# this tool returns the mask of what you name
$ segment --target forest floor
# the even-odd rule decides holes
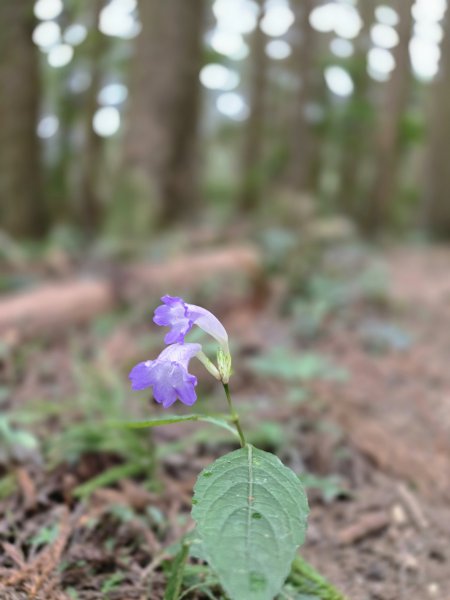
[[[348,294],[336,302],[336,289],[306,309],[282,316],[279,281],[269,280],[269,302],[218,303],[216,308],[236,345],[232,388],[254,444],[275,452],[297,472],[304,473],[312,512],[303,555],[351,600],[450,599],[450,332],[450,248],[407,247],[386,251],[381,257],[389,275],[382,299]],[[192,525],[189,518],[191,493],[198,471],[232,446],[230,440],[195,424],[181,424],[152,431],[118,431],[107,424],[112,420],[130,420],[159,412],[152,402],[127,392],[126,370],[135,362],[154,355],[160,338],[141,316],[119,312],[99,318],[91,325],[52,339],[32,340],[10,354],[2,352],[0,438],[0,500],[0,599],[160,600],[164,594],[170,548]],[[205,411],[213,405],[223,408],[223,401],[212,382],[199,384],[200,409]],[[306,315],[321,313],[312,331]],[[201,588],[186,598],[221,597],[203,595]]]

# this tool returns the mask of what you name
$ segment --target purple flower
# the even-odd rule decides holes
[[[168,344],[176,342],[183,343],[186,335],[192,328],[194,324],[216,339],[226,352],[228,352],[228,336],[226,330],[217,318],[209,311],[201,307],[194,305],[185,303],[182,298],[166,295],[161,298],[163,304],[155,309],[153,321],[158,325],[172,327],[165,337],[165,342]]]
[[[142,390],[153,386],[153,394],[156,401],[162,404],[164,408],[168,408],[178,399],[186,405],[191,406],[195,403],[197,396],[194,388],[197,384],[197,378],[187,372],[189,360],[201,350],[201,345],[194,343],[174,344],[165,348],[155,360],[150,360],[137,364],[131,371],[129,375],[133,390]]]

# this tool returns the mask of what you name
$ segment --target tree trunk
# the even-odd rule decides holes
[[[14,235],[39,237],[45,232],[47,225],[41,190],[41,174],[39,144],[36,133],[40,89],[38,48],[32,42],[32,33],[34,25],[33,10],[33,3],[28,0],[3,1],[0,4],[0,207],[0,226]]]
[[[430,120],[428,137],[429,141],[428,155],[426,161],[425,204],[424,208],[426,224],[431,232],[440,237],[450,239],[450,173],[449,162],[450,140],[450,8],[447,8],[443,21],[444,33],[441,50],[441,57],[440,70],[432,88]]]
[[[258,0],[259,10],[259,16],[252,40],[251,49],[251,77],[249,94],[250,114],[245,125],[242,159],[242,181],[239,202],[240,209],[247,213],[254,210],[258,205],[260,199],[262,183],[262,173],[263,167],[261,163],[263,150],[263,136],[264,128],[268,57],[265,52],[266,36],[261,28],[261,22],[264,17],[264,0]]]
[[[316,0],[295,0],[293,7],[295,14],[295,26],[297,30],[297,42],[294,48],[293,63],[300,80],[299,90],[289,120],[290,149],[286,172],[286,181],[289,187],[299,191],[309,191],[314,187],[313,176],[317,155],[317,141],[313,132],[312,125],[307,116],[308,105],[317,99],[316,93],[319,74],[314,61],[316,49],[316,38],[317,34],[310,24],[309,17],[316,4]]]
[[[84,129],[84,143],[82,161],[81,186],[81,195],[79,205],[79,220],[85,232],[91,235],[97,231],[102,221],[102,200],[99,189],[99,178],[102,161],[103,139],[93,130],[93,120],[98,106],[97,97],[101,87],[103,72],[103,60],[108,43],[108,38],[98,30],[98,24],[101,11],[104,5],[104,0],[95,0],[92,4],[92,23],[93,27],[90,33],[88,56],[90,64],[91,82],[86,95],[86,105]]]
[[[369,234],[376,235],[382,228],[388,224],[389,209],[394,199],[397,190],[398,170],[400,159],[400,128],[402,116],[407,109],[410,89],[411,75],[411,67],[409,51],[409,45],[413,23],[412,8],[413,0],[398,0],[399,27],[398,25],[399,42],[393,52],[396,65],[386,88],[385,103],[381,108],[376,140],[374,185],[368,199],[368,205],[363,224],[365,229]]]
[[[156,200],[156,210],[160,224],[167,224],[192,213],[198,202],[197,171],[197,136],[200,92],[199,73],[202,61],[202,37],[205,0],[141,0],[139,5],[142,25],[142,31],[137,40],[131,85],[130,106],[125,143],[125,166],[129,174],[137,175],[145,180],[149,199]]]
[[[370,97],[371,81],[367,70],[368,62],[367,58],[371,45],[370,31],[374,21],[374,4],[370,2],[362,2],[360,10],[363,25],[355,43],[355,57],[351,60],[354,67],[351,72],[354,84],[354,91],[347,110],[343,125],[342,136],[342,158],[340,182],[340,193],[339,206],[348,216],[358,221],[361,209],[360,201],[367,189],[367,161],[373,140],[373,118],[374,114],[373,101]]]

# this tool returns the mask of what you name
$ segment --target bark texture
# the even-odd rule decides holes
[[[253,34],[251,48],[251,65],[249,99],[250,109],[250,115],[246,122],[244,130],[244,138],[242,158],[242,183],[239,202],[241,209],[245,212],[250,212],[257,207],[260,199],[262,183],[262,171],[263,143],[265,118],[268,57],[265,51],[267,39],[261,28],[261,22],[264,17],[264,0],[258,0],[259,8],[259,16],[255,30]]]
[[[299,191],[309,191],[314,187],[313,176],[317,154],[317,143],[311,122],[308,118],[308,105],[317,100],[319,71],[315,67],[316,45],[317,34],[310,24],[309,18],[312,11],[317,4],[316,0],[295,0],[292,7],[295,12],[296,43],[293,54],[293,64],[295,72],[299,80],[299,87],[291,113],[288,134],[290,138],[290,153],[286,171],[287,185]]]
[[[93,119],[98,107],[97,97],[101,87],[104,69],[103,60],[108,44],[108,38],[98,30],[98,24],[101,11],[105,3],[104,0],[94,0],[90,7],[92,11],[92,30],[89,35],[89,49],[88,54],[90,66],[91,82],[86,95],[86,108],[84,128],[84,146],[82,158],[81,191],[79,206],[79,220],[85,232],[92,234],[97,231],[102,221],[103,211],[101,194],[99,188],[99,180],[102,164],[103,139],[93,130]]]
[[[41,191],[41,179],[39,145],[36,131],[39,103],[39,90],[40,86],[38,50],[32,41],[32,33],[34,25],[33,10],[33,3],[28,0],[18,0],[10,1],[2,0],[0,4],[0,217],[1,227],[15,236],[39,236],[44,233],[47,225]]]
[[[127,170],[137,173],[147,181],[149,194],[157,204],[156,209],[161,224],[173,222],[191,212],[198,201],[197,174],[197,137],[200,93],[199,72],[202,61],[202,40],[205,0],[141,0],[139,6],[142,25],[142,31],[137,40],[131,85],[130,107],[125,145],[125,165]]]
[[[427,226],[432,233],[439,237],[450,239],[450,174],[449,161],[450,139],[450,11],[448,7],[443,21],[444,33],[441,50],[441,58],[440,69],[432,90],[429,129],[429,150],[427,158],[425,198],[425,214]]]
[[[368,52],[372,45],[370,34],[375,18],[375,5],[371,2],[362,2],[360,6],[360,13],[362,20],[362,28],[355,41],[355,55],[352,61],[354,66],[351,73],[354,84],[354,90],[343,125],[342,138],[343,142],[340,181],[340,200],[339,205],[346,214],[357,221],[361,219],[362,205],[365,201],[365,195],[370,184],[367,165],[370,160],[374,135],[374,113],[371,95],[373,93],[372,82],[367,70],[368,64]]]
[[[367,212],[363,221],[363,225],[368,234],[376,235],[388,222],[390,207],[395,198],[398,179],[398,169],[401,157],[400,140],[400,129],[402,117],[407,109],[411,85],[411,67],[409,51],[409,45],[413,23],[412,8],[413,0],[398,0],[396,7],[399,15],[399,23],[398,28],[399,42],[393,51],[396,66],[387,85],[384,103],[381,108],[377,130],[375,152],[375,172],[373,188],[368,198]]]

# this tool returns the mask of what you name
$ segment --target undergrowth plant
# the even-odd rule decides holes
[[[226,330],[217,318],[204,308],[187,303],[181,298],[166,295],[162,299],[163,304],[156,309],[153,320],[157,325],[171,327],[165,338],[166,347],[156,359],[138,363],[129,374],[133,391],[152,387],[155,400],[165,408],[169,408],[178,400],[188,406],[194,405],[197,399],[196,390],[197,378],[188,371],[190,361],[195,357],[217,381],[222,384],[229,412],[228,417],[199,414],[169,415],[128,425],[135,428],[150,427],[186,421],[203,421],[225,429],[239,441],[240,449],[225,454],[201,472],[196,482],[192,504],[192,516],[197,525],[194,535],[184,541],[174,564],[165,595],[166,600],[174,600],[186,596],[186,590],[182,593],[183,571],[189,554],[205,561],[210,569],[209,578],[218,582],[231,600],[271,600],[276,597],[283,598],[338,600],[343,597],[303,560],[296,556],[298,547],[304,542],[309,507],[303,484],[299,477],[275,456],[248,443],[238,414],[232,400],[229,383],[232,372],[232,362]],[[185,337],[195,324],[214,339],[217,345],[216,362],[210,360],[199,343],[186,342]],[[204,580],[197,585],[204,585]]]

